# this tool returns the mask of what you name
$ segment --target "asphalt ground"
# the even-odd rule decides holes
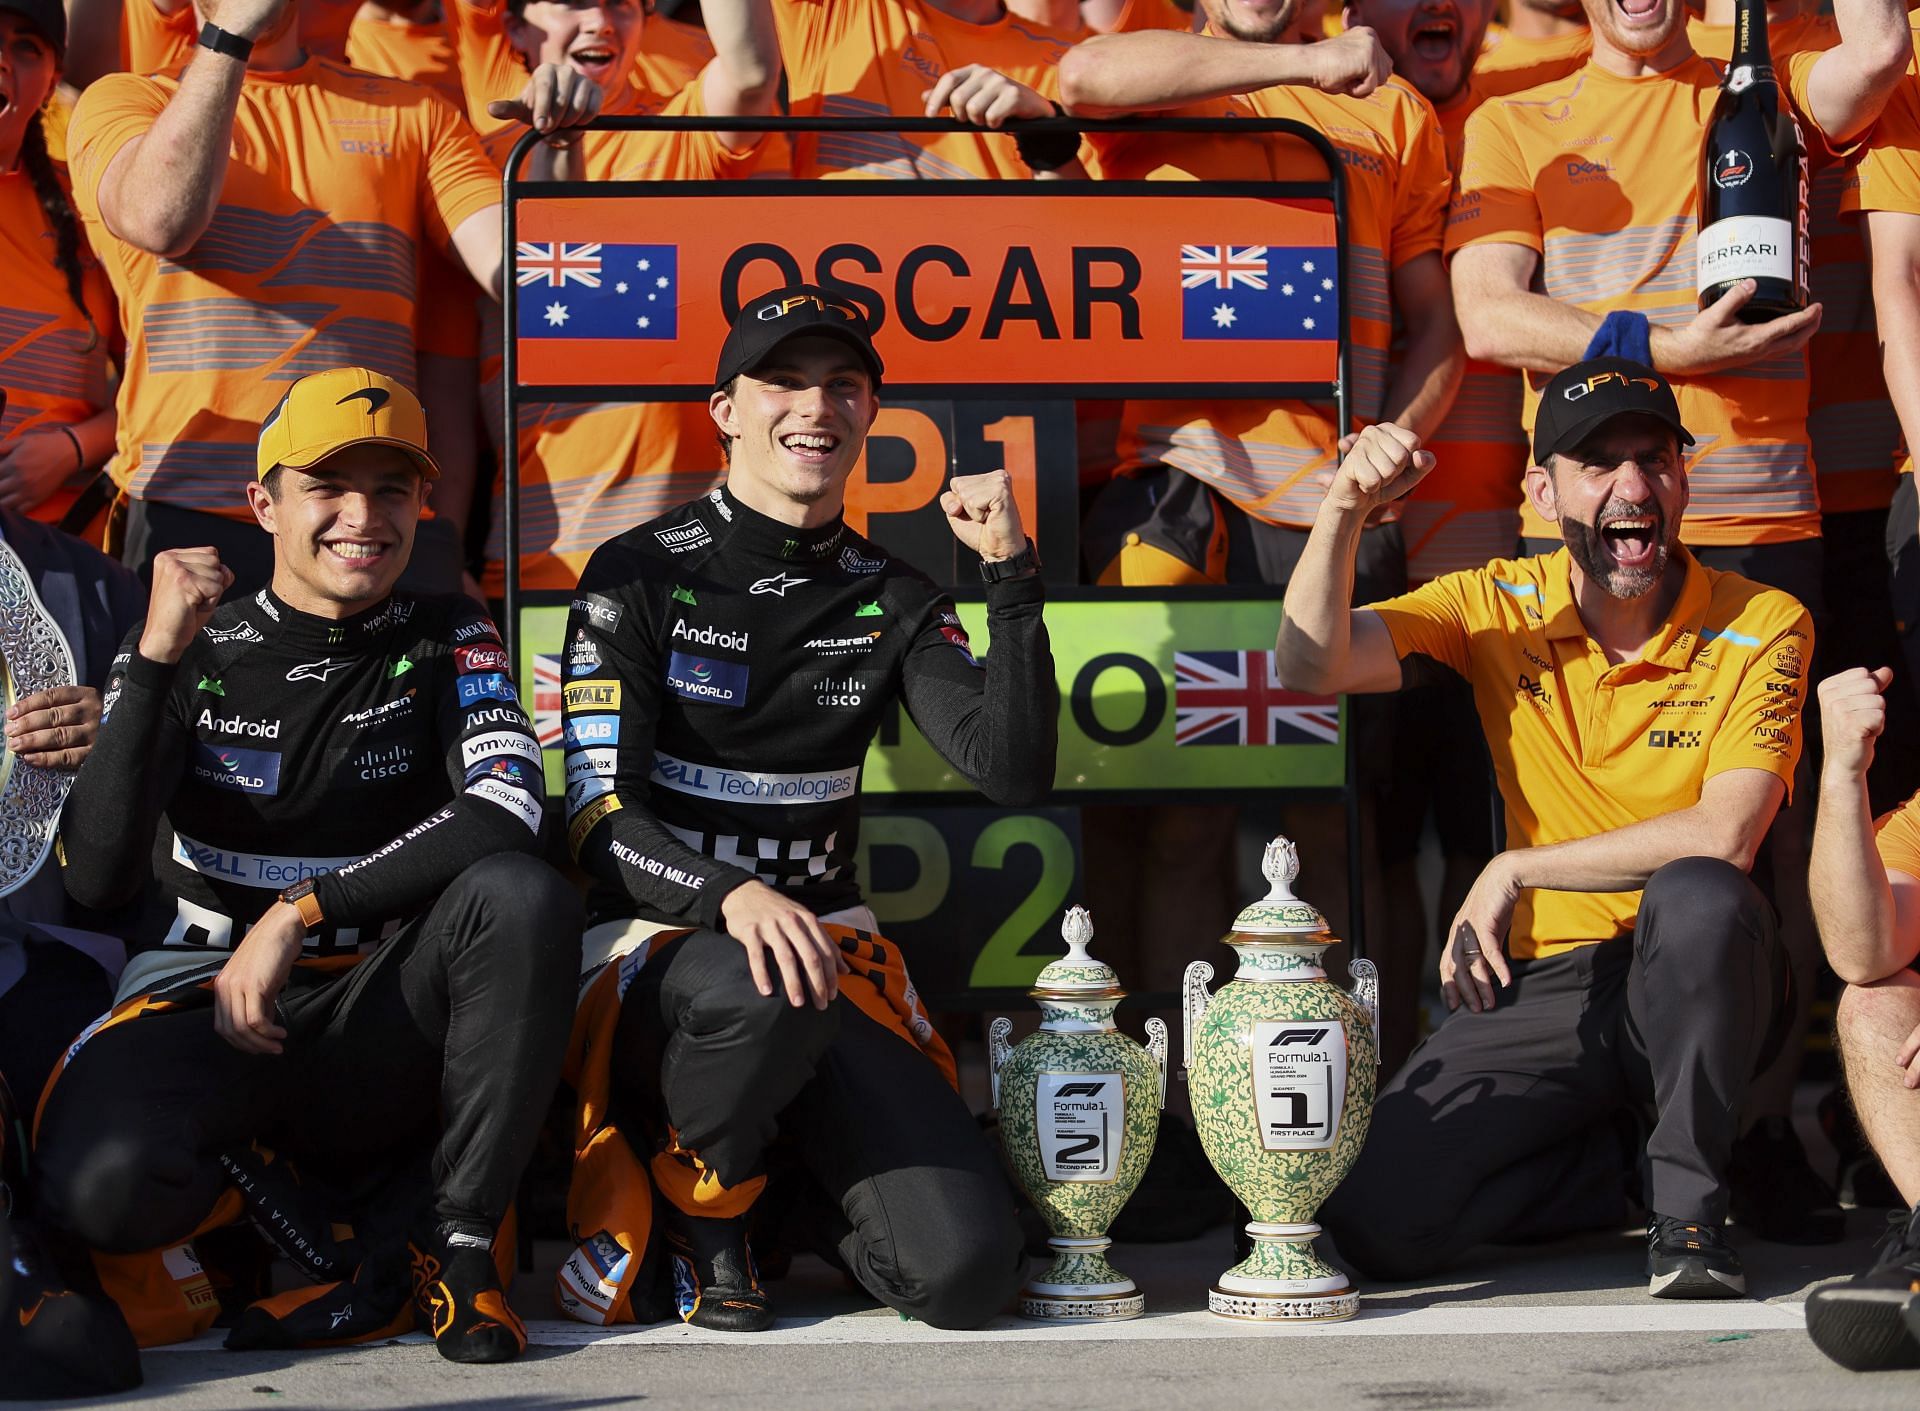
[[[804,1259],[772,1290],[782,1319],[768,1334],[728,1336],[671,1325],[606,1331],[555,1320],[547,1294],[560,1246],[542,1244],[536,1271],[517,1282],[514,1301],[530,1322],[534,1346],[518,1364],[468,1369],[443,1362],[423,1338],[327,1353],[241,1354],[220,1350],[217,1333],[194,1345],[146,1354],[147,1388],[134,1396],[74,1405],[135,1405],[170,1408],[590,1408],[648,1404],[685,1408],[1061,1408],[1085,1411],[1201,1406],[1225,1410],[1632,1406],[1738,1409],[1920,1408],[1920,1373],[1851,1374],[1827,1362],[1804,1335],[1799,1305],[1813,1284],[1862,1268],[1881,1227],[1878,1213],[1854,1212],[1846,1244],[1810,1249],[1768,1244],[1730,1232],[1749,1269],[1750,1300],[1688,1303],[1649,1299],[1644,1292],[1642,1233],[1633,1230],[1531,1249],[1488,1249],[1443,1282],[1365,1288],[1359,1318],[1323,1328],[1252,1328],[1205,1314],[1205,1289],[1233,1257],[1225,1228],[1183,1245],[1117,1246],[1114,1259],[1148,1292],[1148,1315],[1129,1324],[1057,1328],[1004,1319],[977,1333],[940,1332],[874,1307],[822,1264]]]

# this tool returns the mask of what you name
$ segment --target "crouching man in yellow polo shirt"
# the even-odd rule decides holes
[[[1747,1087],[1785,1027],[1790,980],[1772,909],[1746,873],[1782,801],[1798,758],[1811,618],[1792,596],[1700,565],[1679,540],[1689,493],[1680,450],[1691,441],[1665,378],[1625,359],[1593,359],[1556,374],[1541,396],[1526,494],[1565,541],[1556,553],[1444,576],[1407,595],[1348,611],[1354,549],[1369,514],[1438,469],[1411,433],[1390,424],[1366,429],[1325,499],[1287,596],[1276,661],[1288,687],[1329,692],[1389,692],[1449,669],[1470,682],[1504,799],[1507,846],[1481,873],[1443,943],[1439,975],[1451,1015],[1381,1093],[1365,1150],[1322,1216],[1345,1258],[1373,1278],[1408,1279],[1442,1270],[1476,1244],[1547,1239],[1624,1219],[1623,1177],[1639,1152],[1638,1111],[1653,1118],[1643,1152],[1650,1294],[1665,1297],[1733,1297],[1745,1292],[1742,1264],[1723,1238],[1726,1166]]]

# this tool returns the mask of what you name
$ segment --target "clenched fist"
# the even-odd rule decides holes
[[[1367,513],[1406,494],[1432,470],[1437,460],[1431,452],[1420,449],[1420,439],[1411,431],[1391,423],[1380,423],[1365,428],[1353,438],[1326,496],[1328,505],[1335,509]]]
[[[1021,524],[1010,475],[1003,469],[980,474],[954,477],[940,498],[941,507],[956,538],[987,562],[1011,558],[1025,547],[1027,536]]]
[[[141,655],[152,662],[177,663],[197,632],[207,623],[233,580],[233,572],[221,563],[216,549],[209,547],[160,551],[153,561],[149,610],[138,648]]]
[[[1354,97],[1365,97],[1385,83],[1392,74],[1392,63],[1373,29],[1361,25],[1345,30],[1342,34],[1311,44],[1309,52],[1315,63],[1314,86],[1324,93]]]
[[[1824,773],[1837,778],[1864,779],[1872,763],[1876,740],[1885,728],[1887,708],[1885,694],[1894,673],[1887,667],[1870,671],[1856,666],[1820,681],[1818,688],[1824,745]]]

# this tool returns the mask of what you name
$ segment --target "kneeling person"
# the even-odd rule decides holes
[[[1566,546],[1553,554],[1444,576],[1407,595],[1349,612],[1353,548],[1371,510],[1408,490],[1434,463],[1407,431],[1372,427],[1340,470],[1288,596],[1277,661],[1288,686],[1317,691],[1388,691],[1446,669],[1471,683],[1504,801],[1508,847],[1484,868],[1443,941],[1440,974],[1451,1015],[1382,1092],[1360,1161],[1324,1212],[1342,1253],[1371,1277],[1408,1279],[1441,1271],[1476,1244],[1544,1239],[1624,1219],[1623,1178],[1645,1113],[1650,1294],[1718,1298],[1745,1292],[1741,1263],[1723,1238],[1727,1164],[1748,1082],[1777,1042],[1790,983],[1771,908],[1746,871],[1788,788],[1798,752],[1811,619],[1791,596],[1700,565],[1678,539],[1688,491],[1680,450],[1689,440],[1666,379],[1625,359],[1593,359],[1558,373],[1543,392],[1526,492],[1538,513],[1559,525]]]
[[[843,494],[875,415],[882,368],[862,312],[834,295],[803,285],[769,294],[742,309],[723,348],[710,409],[728,448],[729,478],[721,488],[602,546],[586,568],[570,618],[565,715],[570,845],[597,881],[583,963],[606,969],[588,990],[581,1023],[611,1028],[605,1073],[612,1110],[638,1113],[682,1317],[703,1326],[758,1330],[772,1319],[746,1246],[749,1215],[766,1181],[768,1144],[786,1138],[822,1195],[819,1232],[875,1298],[936,1326],[974,1326],[999,1310],[1017,1285],[1023,1259],[1009,1191],[994,1154],[952,1085],[952,1060],[921,1012],[895,948],[879,936],[854,875],[861,762],[888,711],[898,702],[943,756],[998,803],[1033,803],[1050,790],[1056,745],[1056,694],[1036,566],[1004,473],[956,478],[941,500],[955,535],[982,556],[993,654],[977,664],[951,602],[928,578],[847,528]],[[640,1267],[647,1233],[629,1218],[623,1254],[595,1233],[620,1230],[581,1202],[612,1183],[590,1173],[605,1147],[584,1132],[569,1221],[587,1245],[580,1268]],[[613,1282],[562,1274],[561,1306],[588,1321],[618,1320]]]
[[[66,805],[67,887],[95,907],[145,898],[113,1018],[76,1047],[51,1088],[37,1133],[41,1191],[51,1223],[98,1252],[133,1253],[187,1241],[234,1185],[261,1187],[259,1147],[354,1178],[431,1150],[431,1206],[408,1232],[417,1306],[447,1358],[497,1362],[524,1349],[524,1334],[501,1294],[490,1251],[558,1077],[572,1010],[581,914],[576,896],[535,854],[542,817],[539,749],[507,679],[497,629],[468,598],[395,594],[434,469],[419,405],[403,386],[363,369],[338,369],[297,381],[263,426],[250,505],[275,546],[271,587],[215,610],[232,577],[210,548],[157,555],[149,616],[128,638],[108,682],[106,721]],[[332,1323],[371,1330],[405,1313],[404,1279],[391,1308],[344,1307]]]

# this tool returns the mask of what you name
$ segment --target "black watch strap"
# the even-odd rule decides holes
[[[981,560],[980,570],[983,581],[990,585],[1010,579],[1038,573],[1040,566],[1033,540],[1029,537],[1021,550],[1007,559],[994,561]]]
[[[249,60],[254,47],[254,42],[223,29],[209,21],[204,23],[199,35],[198,44],[217,53],[245,62]]]

